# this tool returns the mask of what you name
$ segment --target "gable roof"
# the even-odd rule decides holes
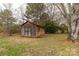
[[[27,23],[29,22],[30,23],[37,26],[38,27],[44,28],[42,25],[36,24],[33,22],[27,21],[20,26],[22,26]]]

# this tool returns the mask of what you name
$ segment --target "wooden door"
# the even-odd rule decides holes
[[[25,28],[25,36],[31,36],[31,28],[29,27],[27,28]]]

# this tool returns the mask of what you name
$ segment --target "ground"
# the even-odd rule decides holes
[[[70,56],[74,55],[72,56],[79,55],[79,42],[73,43],[66,40],[67,36],[67,34],[47,34],[41,38],[29,38],[23,37],[19,35],[8,36],[0,35],[0,55],[5,56],[3,55],[14,56],[49,56],[47,55],[52,56],[68,56],[66,55]]]

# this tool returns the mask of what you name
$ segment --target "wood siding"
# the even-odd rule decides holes
[[[32,24],[28,22],[29,23],[27,23],[23,25],[21,30],[22,36],[32,37],[36,37],[39,36],[44,35],[44,29]]]

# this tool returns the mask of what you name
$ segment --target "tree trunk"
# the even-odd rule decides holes
[[[68,34],[68,40],[71,40],[72,42],[76,42],[75,41],[78,37],[78,31],[79,29],[78,24],[79,26],[78,22],[77,20],[74,24],[73,22],[69,24],[68,28],[68,32],[69,36]]]
[[[69,41],[75,42],[75,41],[77,38],[78,36],[76,31],[73,35],[73,32],[72,32],[71,33],[70,32],[68,36],[68,40],[71,40]]]

